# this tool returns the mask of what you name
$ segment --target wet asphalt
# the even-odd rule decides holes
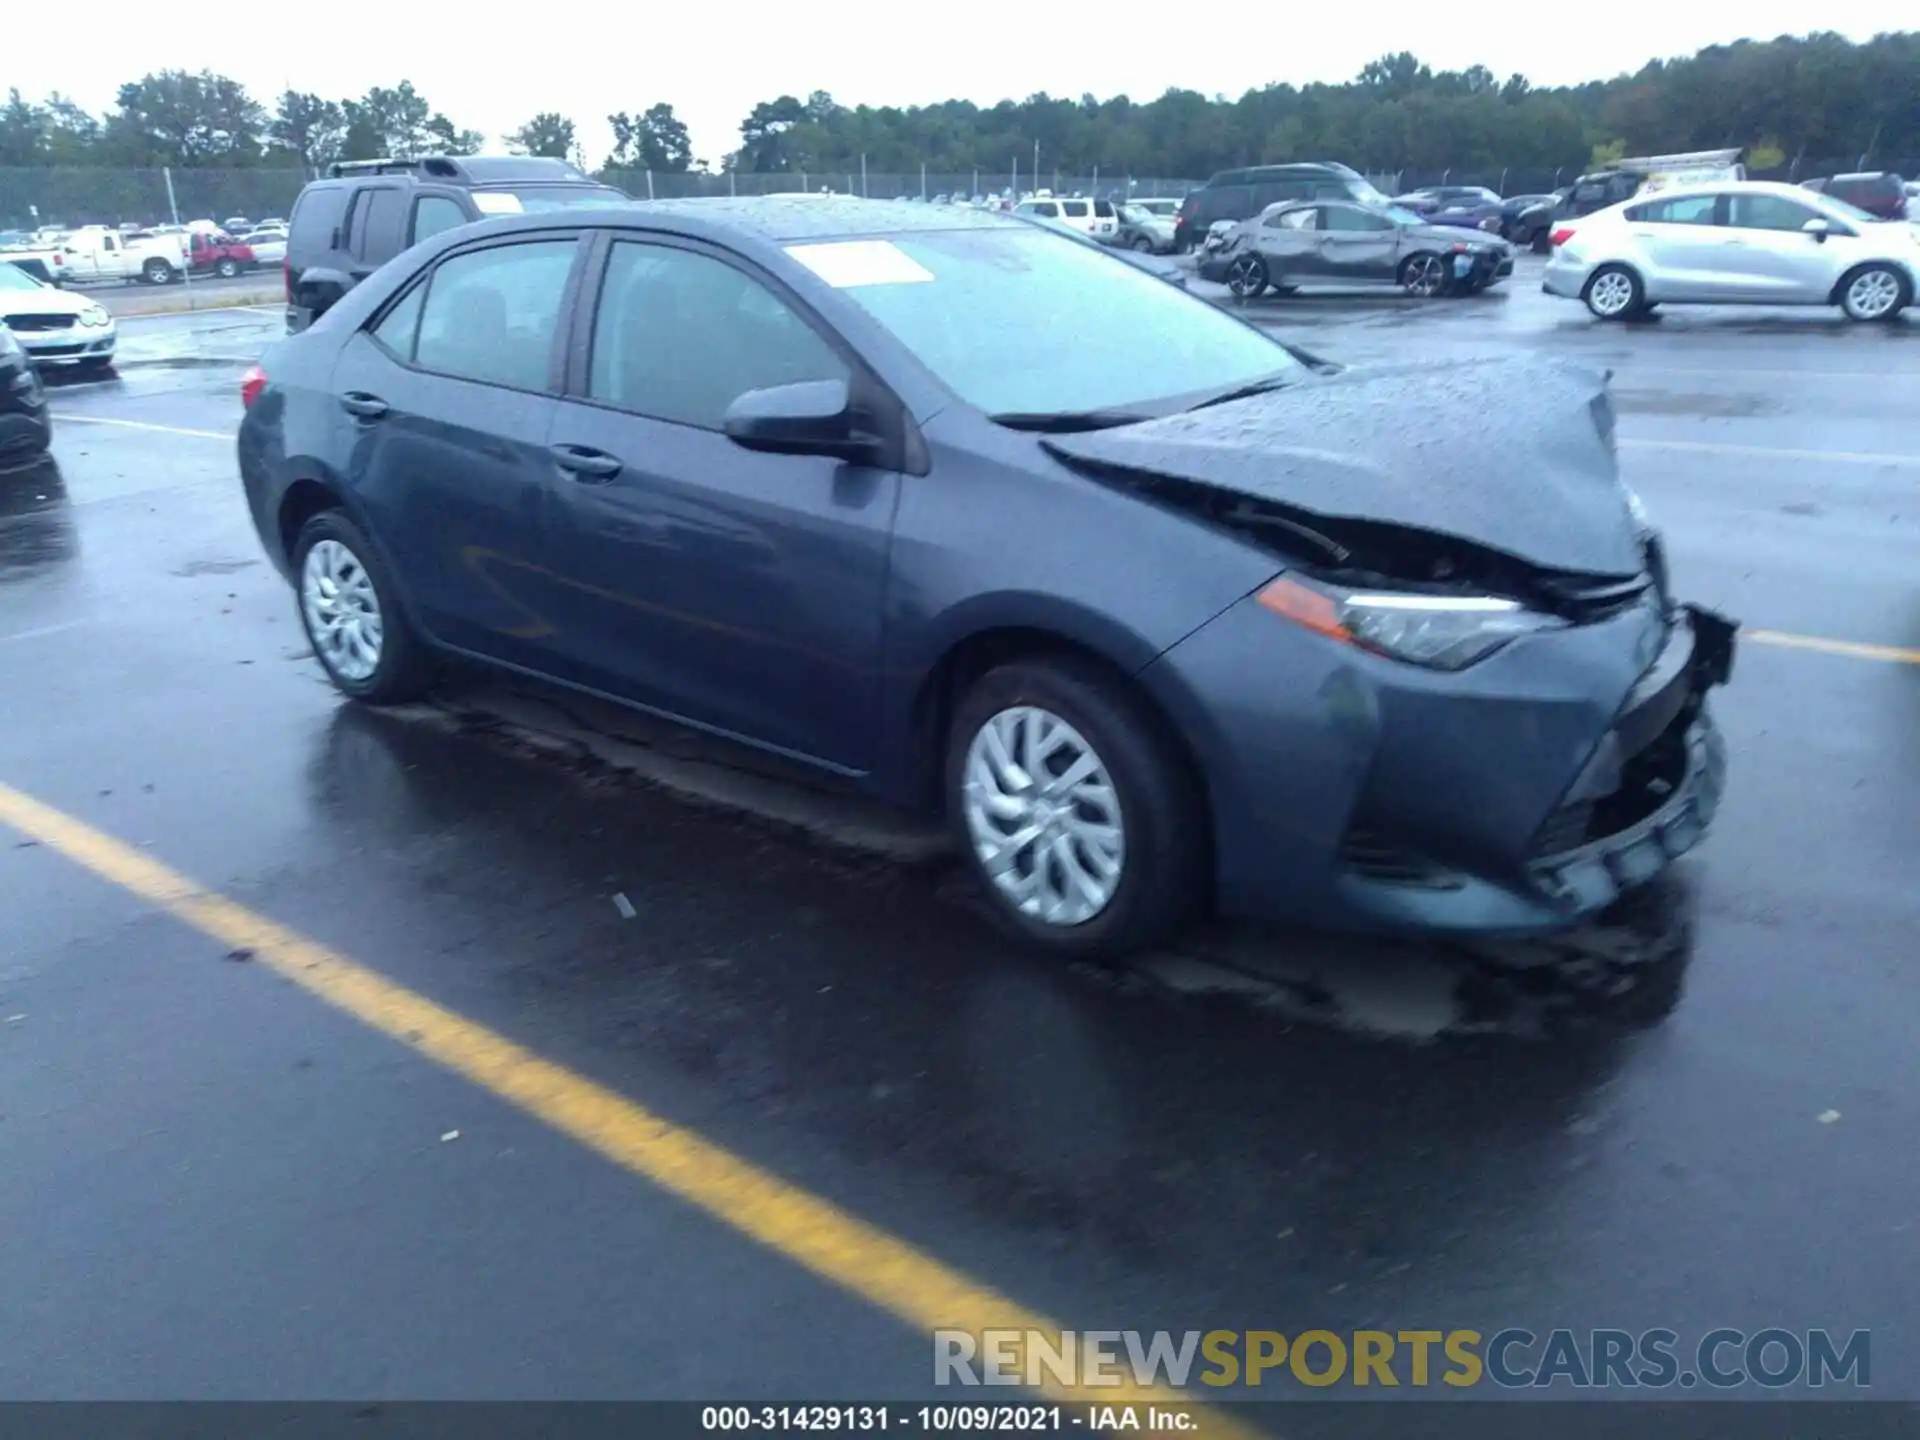
[[[1920,748],[1920,591],[1920,319],[1869,330],[1819,312],[1700,311],[1614,328],[1537,293],[1530,260],[1506,291],[1451,304],[1317,295],[1251,308],[1297,343],[1348,362],[1531,352],[1613,370],[1625,474],[1666,531],[1678,588],[1760,630],[1881,650],[1747,641],[1719,706],[1733,766],[1718,829],[1681,876],[1695,931],[1685,959],[1610,997],[1553,972],[1501,973],[1428,948],[1264,935],[1272,992],[1198,995],[1170,969],[1114,977],[1038,964],[993,935],[937,862],[904,866],[654,789],[484,715],[483,700],[393,717],[341,705],[307,655],[289,596],[251,534],[231,456],[239,377],[277,323],[249,312],[125,320],[118,380],[55,386],[56,463],[0,476],[0,779],[751,1160],[1066,1324],[1117,1329],[1594,1328],[1872,1330],[1874,1394],[1920,1399],[1920,1153]],[[929,1341],[3,826],[0,835],[0,1398],[902,1398],[931,1394]]]

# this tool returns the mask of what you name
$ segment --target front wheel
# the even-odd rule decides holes
[[[1447,286],[1446,265],[1439,255],[1422,253],[1410,257],[1403,266],[1399,278],[1402,287],[1408,295],[1424,299],[1439,295]]]
[[[1623,320],[1640,311],[1644,304],[1644,290],[1639,277],[1631,270],[1619,265],[1605,265],[1596,270],[1585,285],[1582,298],[1593,315],[1602,320]]]
[[[339,510],[323,512],[307,522],[296,541],[293,557],[301,621],[317,658],[334,686],[347,696],[373,704],[392,704],[415,698],[426,689],[431,677],[427,657],[399,602],[396,585],[362,531]]]
[[[1229,289],[1236,298],[1243,301],[1255,299],[1267,288],[1269,276],[1264,261],[1256,254],[1243,254],[1230,262],[1226,278]]]
[[[957,706],[948,740],[947,787],[949,810],[963,850],[985,887],[996,919],[1018,937],[1061,956],[1115,955],[1156,943],[1170,934],[1198,903],[1204,867],[1205,823],[1197,783],[1166,727],[1127,682],[1071,658],[1036,658],[998,666],[976,681]]]
[[[1868,323],[1893,319],[1910,302],[1906,277],[1888,265],[1876,264],[1863,267],[1846,278],[1841,293],[1841,308],[1849,320]]]

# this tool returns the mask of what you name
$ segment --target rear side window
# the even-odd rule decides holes
[[[1064,215],[1069,218],[1084,219],[1088,217],[1088,206],[1086,201],[1069,200],[1062,202],[1062,210]]]
[[[1115,217],[1115,209],[1111,202],[1103,200],[1094,201],[1093,209],[1096,217],[1110,219]]]
[[[342,223],[348,191],[343,186],[310,187],[297,200],[290,222],[290,244],[298,244],[303,250],[330,248],[331,232]]]
[[[1716,224],[1715,213],[1717,197],[1712,195],[1702,195],[1651,202],[1629,208],[1626,212],[1627,219],[1640,223],[1711,225]]]
[[[1204,193],[1203,212],[1211,219],[1243,219],[1257,213],[1262,207],[1254,204],[1254,188],[1249,185],[1229,185],[1212,188]]]
[[[465,212],[457,202],[446,197],[429,195],[418,198],[414,206],[411,242],[415,244],[450,229],[468,223]]]
[[[416,365],[442,374],[530,391],[546,390],[562,301],[577,245],[573,239],[496,246],[455,256],[436,267],[426,292],[414,354]]]
[[[355,257],[379,263],[398,252],[401,220],[405,205],[405,196],[398,188],[380,187],[361,191],[352,211],[350,250]]]

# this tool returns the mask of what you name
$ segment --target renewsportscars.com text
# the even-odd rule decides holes
[[[1308,1330],[1289,1335],[1275,1331],[1102,1331],[940,1330],[934,1332],[935,1385],[1067,1387],[1284,1385],[1471,1388],[1490,1384],[1505,1388],[1631,1389],[1849,1386],[1863,1390],[1871,1384],[1870,1332],[1771,1328],[1751,1332],[1730,1328],[1712,1329],[1688,1344],[1673,1329],[1501,1330]]]

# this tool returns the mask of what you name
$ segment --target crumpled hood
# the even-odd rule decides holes
[[[1631,577],[1646,564],[1612,454],[1598,431],[1593,402],[1610,405],[1603,375],[1553,362],[1505,357],[1349,369],[1331,377],[1309,376],[1283,390],[1114,429],[1044,437],[1044,445],[1060,459],[1178,478],[1317,515],[1416,528],[1489,547],[1550,570]]]

